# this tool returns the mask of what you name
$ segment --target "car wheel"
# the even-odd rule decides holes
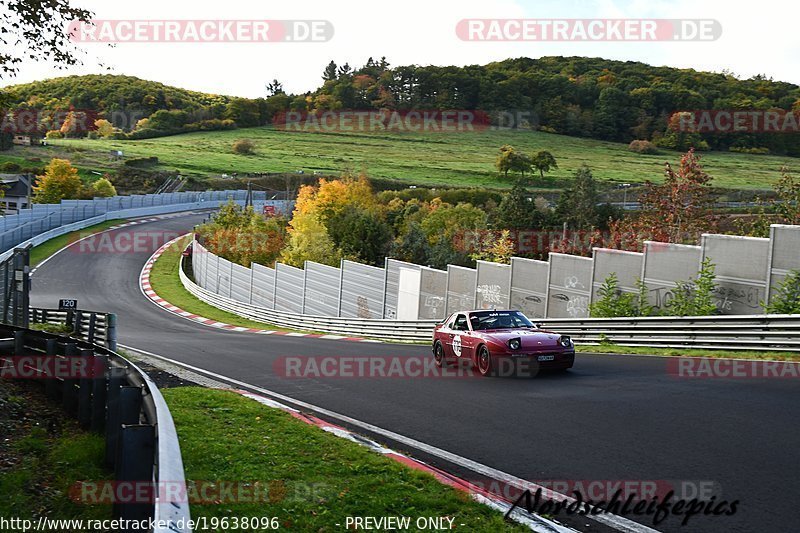
[[[491,357],[490,353],[487,347],[484,344],[479,350],[477,360],[477,368],[479,373],[483,376],[488,376],[492,374],[493,370],[493,361]]]
[[[446,360],[442,344],[438,340],[434,346],[434,356],[436,367],[441,368],[446,366]]]

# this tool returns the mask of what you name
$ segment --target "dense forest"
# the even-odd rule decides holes
[[[649,140],[666,148],[732,150],[800,156],[800,136],[775,133],[683,133],[667,126],[674,113],[687,110],[765,110],[800,111],[800,86],[758,76],[744,80],[730,73],[712,73],[585,57],[514,58],[481,66],[390,66],[385,59],[369,61],[359,69],[330,62],[322,71],[322,85],[314,91],[297,95],[286,94],[277,80],[265,86],[265,97],[252,99],[197,93],[131,77],[107,75],[73,76],[8,87],[5,94],[11,108],[96,110],[102,118],[107,118],[116,129],[108,135],[137,138],[204,129],[257,126],[269,123],[278,112],[290,110],[311,112],[345,109],[440,109],[484,110],[497,122],[509,113],[522,112],[528,120],[524,126],[551,132],[614,141]]]

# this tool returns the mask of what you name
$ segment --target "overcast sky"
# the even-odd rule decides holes
[[[84,65],[59,72],[47,63],[25,63],[17,77],[0,80],[1,86],[62,75],[104,72],[101,62],[112,67],[111,73],[132,75],[194,90],[249,97],[264,96],[264,83],[276,77],[288,92],[304,92],[320,86],[322,69],[331,60],[360,67],[369,57],[385,56],[392,65],[416,64],[455,65],[478,64],[518,56],[575,55],[639,61],[651,64],[719,71],[726,69],[744,78],[761,73],[776,79],[800,84],[800,31],[796,28],[797,1],[769,0],[742,2],[727,0],[583,0],[524,1],[520,0],[404,0],[393,2],[310,0],[283,2],[244,0],[217,2],[142,0],[127,2],[100,0],[73,0],[71,4],[94,11],[96,19],[323,19],[332,22],[336,35],[326,43],[124,43],[111,48],[101,44],[85,44]],[[455,35],[457,21],[467,18],[634,18],[717,19],[723,30],[721,38],[712,42],[646,42],[642,43],[584,42],[464,42]]]

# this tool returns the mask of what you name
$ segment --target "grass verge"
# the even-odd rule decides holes
[[[625,355],[630,354],[693,357],[722,358],[731,358],[757,360],[800,361],[800,353],[786,352],[776,352],[737,350],[718,350],[683,348],[662,348],[621,346],[614,344],[601,344],[599,345],[576,345],[576,351],[586,353],[621,354]]]
[[[20,411],[26,417],[6,440],[7,448],[0,461],[0,516],[7,518],[34,519],[43,516],[55,519],[94,519],[99,520],[111,518],[111,506],[104,504],[93,505],[77,503],[70,498],[70,488],[79,481],[98,481],[111,479],[112,475],[103,465],[105,442],[102,435],[80,431],[75,420],[64,418],[50,407],[43,407],[47,402],[34,396],[43,395],[42,391],[18,391],[14,384],[0,382],[0,405],[6,413]]]
[[[71,243],[95,233],[105,230],[111,227],[126,222],[122,219],[110,220],[53,238],[39,245],[32,248],[30,252],[30,265],[35,266],[61,249]]]
[[[267,407],[228,391],[190,387],[163,390],[177,427],[187,480],[223,481],[233,483],[250,483],[262,490],[250,492],[261,496],[257,502],[235,502],[192,506],[192,518],[241,519],[245,517],[277,517],[283,528],[296,531],[328,532],[344,529],[347,516],[411,516],[412,527],[418,517],[452,517],[454,528],[472,531],[525,531],[520,525],[505,522],[501,514],[473,501],[465,494],[443,485],[430,475],[410,469],[382,455],[297,420],[287,413]]]
[[[164,251],[154,264],[150,274],[150,282],[153,289],[159,296],[174,305],[188,312],[221,322],[241,327],[287,331],[286,329],[261,322],[253,321],[219,309],[200,300],[186,290],[180,280],[179,273],[179,263],[182,251],[190,241],[191,237],[187,236],[178,240]]]

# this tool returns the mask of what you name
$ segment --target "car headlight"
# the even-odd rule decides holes
[[[561,336],[559,340],[559,344],[564,347],[568,347],[572,346],[572,341],[570,337],[568,336]]]
[[[508,345],[511,350],[516,350],[520,348],[521,344],[521,339],[517,338],[515,338],[508,341]]]

